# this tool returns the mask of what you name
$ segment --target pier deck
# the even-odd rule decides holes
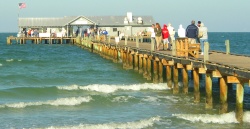
[[[232,68],[246,70],[250,72],[250,56],[245,55],[227,54],[224,52],[214,51],[210,51],[209,54],[209,58],[208,62],[222,65],[232,67]],[[150,51],[151,45],[149,42],[139,43],[139,48],[142,49]],[[172,55],[172,52],[167,50],[163,50],[162,48],[163,48],[161,45],[161,49],[158,51],[153,52],[156,53],[160,53],[170,55]],[[128,41],[127,44],[127,46],[131,47],[136,48],[136,43],[134,42]],[[204,56],[203,55],[199,55],[199,56],[196,60],[202,61]],[[125,45],[125,41],[123,40],[122,39],[119,43],[119,45],[123,46]],[[112,40],[111,39],[111,43],[113,43],[116,41]],[[190,58],[193,59],[195,58]]]

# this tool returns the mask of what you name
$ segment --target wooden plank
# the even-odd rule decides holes
[[[213,78],[214,77],[216,77],[221,78],[222,76],[220,72],[221,71],[216,70],[214,71],[212,71]]]
[[[236,84],[240,83],[240,81],[237,77],[233,76],[227,76],[227,83],[238,83]]]
[[[156,61],[160,61],[161,60],[157,57],[156,56],[154,60]]]
[[[174,65],[174,61],[168,61],[168,65],[174,66],[172,65]]]
[[[186,69],[188,70],[192,70],[193,69],[193,65],[186,65]]]
[[[164,66],[168,65],[168,63],[166,59],[162,59],[162,61],[161,61]]]
[[[204,68],[199,68],[199,73],[202,74],[206,74],[206,69]]]
[[[177,68],[184,68],[183,64],[179,63],[177,63]]]

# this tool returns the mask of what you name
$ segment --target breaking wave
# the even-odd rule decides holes
[[[120,123],[112,123],[96,124],[82,124],[75,126],[67,126],[57,127],[53,126],[46,128],[49,129],[77,129],[81,128],[82,129],[116,129],[120,128],[125,129],[131,128],[138,129],[150,127],[153,127],[153,124],[156,122],[160,121],[162,119],[158,116],[154,117],[152,117],[148,119],[145,119],[137,121],[132,122]]]
[[[85,86],[72,85],[70,86],[57,86],[58,89],[63,90],[80,90],[93,91],[105,93],[111,93],[115,92],[119,90],[123,90],[125,91],[129,90],[133,91],[148,90],[165,90],[170,89],[166,86],[168,85],[164,83],[159,84],[155,84],[146,83],[144,84],[123,85],[110,85],[100,84],[96,84]]]
[[[235,112],[228,112],[230,113],[222,114],[213,114],[215,115],[207,114],[172,114],[172,116],[174,116],[178,118],[190,121],[195,123],[195,122],[212,123],[222,124],[235,123],[240,123],[236,120],[235,116]],[[243,121],[249,123],[250,123],[250,112],[248,111],[246,112],[244,112]]]
[[[39,106],[43,105],[60,106],[70,106],[79,105],[85,102],[89,102],[93,99],[89,96],[87,97],[79,97],[63,98],[59,98],[55,100],[42,101],[34,102],[21,102],[9,104],[0,105],[0,108],[8,107],[9,108],[24,108],[28,106]]]

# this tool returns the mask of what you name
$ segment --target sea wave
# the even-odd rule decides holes
[[[240,123],[236,120],[235,116],[235,112],[228,112],[230,113],[220,114],[213,114],[215,115],[207,114],[172,114],[172,116],[174,116],[178,118],[190,121],[195,123],[195,122],[212,123],[222,124],[235,123]],[[250,112],[248,111],[246,112],[244,112],[243,121],[244,122],[250,123]]]
[[[129,128],[140,129],[150,127],[152,127],[154,123],[159,121],[161,120],[160,116],[155,116],[157,117],[152,117],[148,119],[143,119],[138,121],[122,123],[113,123],[97,124],[82,124],[75,126],[69,126],[57,127],[53,126],[46,128],[49,129],[80,129],[78,128],[83,129],[116,129],[120,128],[125,129]]]
[[[15,60],[13,59],[6,59],[6,62],[13,62]]]
[[[167,87],[167,84],[163,83],[158,84],[144,83],[146,84],[142,84],[124,85],[110,85],[100,84],[96,84],[85,86],[72,85],[68,86],[57,86],[58,89],[63,90],[80,90],[93,91],[105,93],[111,93],[115,92],[119,90],[126,90],[124,91],[130,90],[134,91],[147,90],[164,90],[171,89]]]
[[[136,98],[132,96],[119,96],[114,98],[113,97],[112,102],[118,102],[119,103],[124,102],[128,102],[130,98],[131,99]]]
[[[0,108],[8,107],[9,108],[24,108],[28,106],[39,106],[43,105],[60,106],[70,106],[79,105],[83,103],[84,102],[89,102],[93,99],[89,96],[85,97],[79,97],[63,98],[59,98],[55,100],[42,101],[34,102],[21,102],[9,104],[6,104],[0,105]]]

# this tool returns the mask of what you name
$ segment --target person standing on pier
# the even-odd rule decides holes
[[[161,27],[159,23],[156,23],[156,26],[154,30],[155,34],[156,42],[156,49],[159,50],[162,40],[162,31]]]
[[[175,40],[175,32],[174,27],[172,27],[171,23],[169,23],[167,29],[168,27],[170,37],[169,35],[169,38],[170,44],[168,45],[169,47],[167,48],[171,50],[171,46]]]
[[[186,28],[186,37],[188,37],[188,42],[192,44],[195,44],[198,37],[198,28],[195,24],[195,22],[196,21],[192,20],[190,25]]]
[[[152,24],[152,26],[150,30],[151,34],[151,43],[154,43],[152,44],[151,44],[154,50],[156,50],[156,44],[155,37],[155,33],[154,28],[155,30],[155,24]]]
[[[163,45],[163,51],[164,49],[165,44],[169,50],[169,48],[170,44],[169,46],[169,39],[168,41],[169,36],[169,32],[166,24],[164,24],[162,31]]]
[[[185,37],[185,30],[182,25],[181,23],[179,26],[178,33],[178,37],[183,38]]]
[[[199,33],[202,33],[202,37],[200,37],[201,52],[201,55],[203,55],[204,51],[204,43],[207,42],[208,42],[208,33],[207,35],[208,30],[207,27],[204,26],[204,23],[202,23],[200,24]]]

